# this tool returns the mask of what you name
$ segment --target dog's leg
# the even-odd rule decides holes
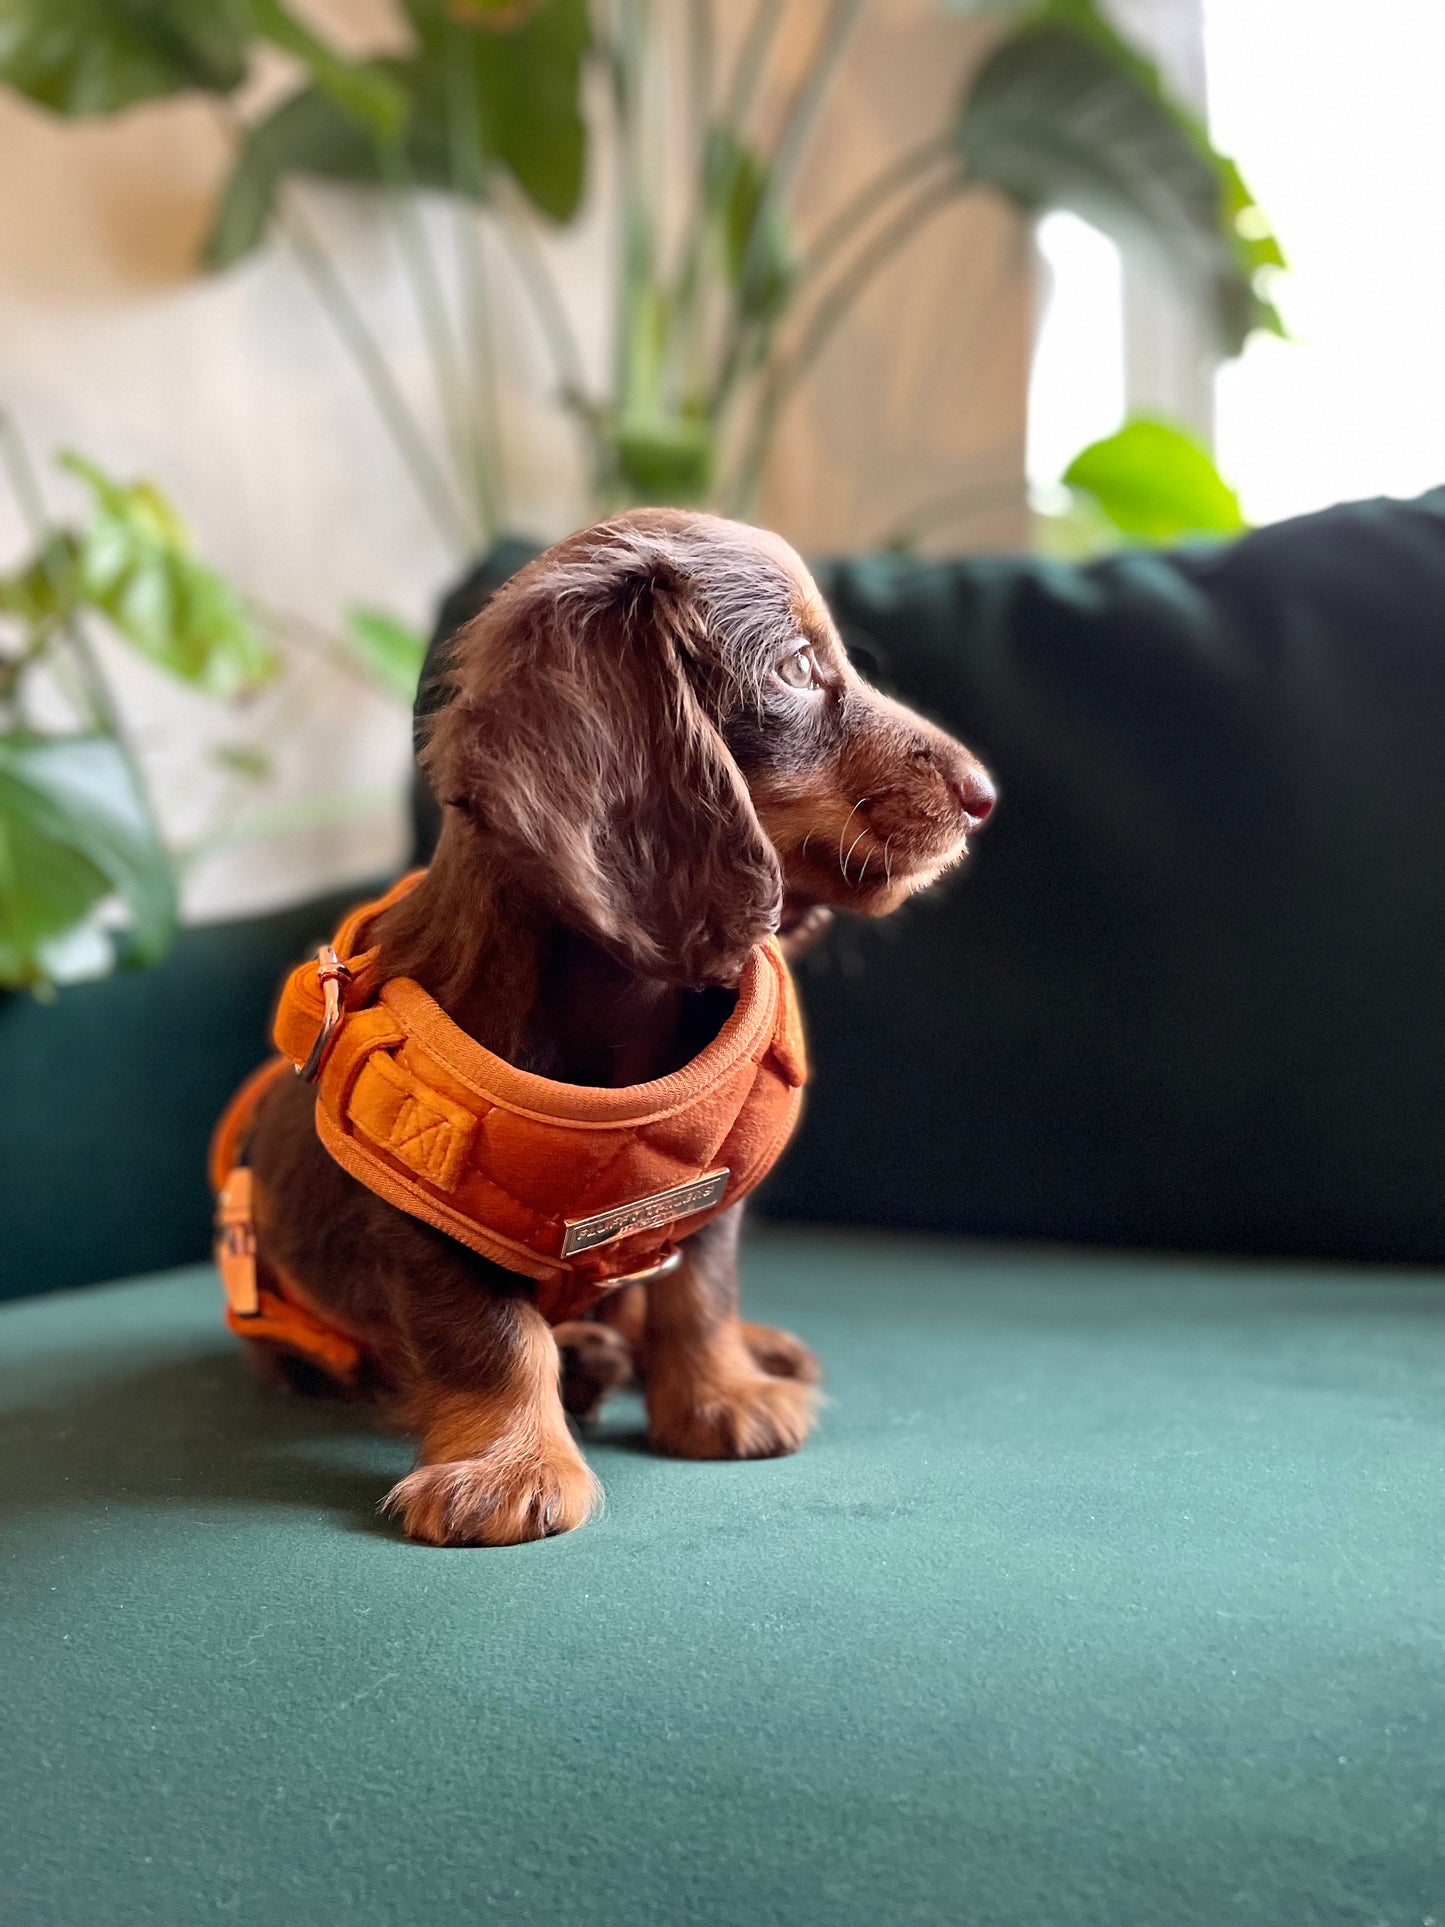
[[[685,1242],[683,1262],[673,1274],[649,1283],[642,1358],[651,1442],[662,1451],[693,1459],[776,1457],[799,1449],[813,1422],[813,1400],[802,1378],[774,1376],[762,1369],[750,1349],[738,1313],[737,1244],[742,1212],[739,1206],[721,1216]]]
[[[570,1416],[587,1422],[596,1418],[609,1394],[634,1382],[634,1365],[632,1347],[620,1332],[597,1320],[569,1321],[555,1327],[553,1335],[561,1356],[561,1392],[564,1409]]]
[[[744,1340],[757,1363],[773,1376],[796,1378],[811,1385],[821,1382],[822,1369],[813,1351],[796,1335],[783,1329],[744,1321],[742,1328]],[[647,1286],[627,1284],[602,1301],[594,1318],[620,1336],[634,1355],[634,1365],[644,1346]],[[600,1373],[593,1365],[590,1375],[598,1386],[599,1399],[618,1386],[632,1381],[632,1371],[619,1378],[614,1376],[621,1366],[610,1358]],[[569,1412],[577,1414],[580,1408],[568,1399],[569,1371],[572,1363],[563,1333],[570,1334],[572,1327],[558,1327],[557,1335],[564,1357],[564,1401]],[[584,1396],[585,1387],[578,1387],[578,1396]]]
[[[415,1372],[402,1401],[408,1427],[421,1435],[421,1463],[388,1494],[382,1509],[399,1517],[409,1537],[443,1546],[515,1544],[566,1531],[585,1523],[600,1503],[600,1489],[569,1430],[560,1395],[558,1352],[551,1331],[533,1305],[520,1297],[491,1297],[472,1286],[473,1301],[463,1322],[453,1308],[418,1297],[403,1308],[402,1315]]]

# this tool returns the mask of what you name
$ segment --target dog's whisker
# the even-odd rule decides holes
[[[851,860],[852,855],[857,846],[858,842],[862,841],[867,833],[866,829],[861,831],[849,847],[843,868],[844,879],[848,881],[847,862]],[[862,873],[856,882],[861,885]],[[867,860],[865,856],[864,870],[866,871]]]
[[[843,853],[843,841],[854,815],[870,799],[865,795],[855,802],[844,821],[838,841],[838,854],[840,869],[845,883],[851,882],[847,869],[847,862]],[[848,854],[850,856],[858,838],[850,848]]]
[[[885,842],[883,856],[886,884],[891,887],[891,873],[890,852],[892,839],[891,835]]]

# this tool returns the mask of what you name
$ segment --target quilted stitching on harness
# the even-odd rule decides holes
[[[449,1122],[413,1095],[404,1100],[392,1129],[391,1144],[399,1156],[434,1182],[439,1182],[445,1172],[453,1135]]]
[[[442,1094],[433,1091],[380,1050],[367,1059],[355,1081],[348,1105],[348,1117],[354,1126],[432,1184],[448,1192],[455,1187],[475,1130],[475,1118]]]

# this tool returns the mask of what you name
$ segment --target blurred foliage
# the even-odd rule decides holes
[[[538,210],[558,222],[576,213],[582,190],[585,134],[579,106],[580,69],[587,42],[586,0],[554,0],[513,32],[468,32],[442,10],[413,5],[419,40],[413,57],[378,62],[372,71],[394,89],[405,109],[393,136],[379,138],[374,124],[355,112],[335,86],[307,85],[246,131],[207,246],[207,265],[227,268],[262,243],[275,216],[277,195],[288,178],[310,176],[393,190],[438,189],[481,201],[491,169],[504,165]],[[458,153],[458,129],[468,129],[464,150]]]
[[[1197,538],[1223,538],[1248,529],[1237,496],[1219,472],[1206,448],[1185,428],[1157,419],[1139,416],[1113,434],[1089,445],[1075,457],[1061,478],[1070,498],[1068,509],[1045,519],[1046,546],[1054,554],[1075,557],[1099,553],[1126,543],[1162,545]]]
[[[116,737],[100,733],[45,737],[14,732],[0,736],[0,985],[32,985],[60,973],[62,950],[108,898],[119,895],[129,917],[129,957],[136,962],[151,961],[165,951],[175,924],[175,893],[171,870],[133,765]]]
[[[221,576],[194,556],[188,531],[165,497],[149,482],[116,483],[78,455],[68,454],[61,464],[85,483],[94,498],[91,518],[73,545],[75,576],[63,589],[71,611],[89,606],[139,653],[176,678],[214,697],[229,698],[247,693],[267,681],[277,668],[275,654],[259,635],[239,596]]]
[[[62,461],[90,492],[89,515],[75,528],[51,525],[9,423],[0,415],[0,449],[33,529],[34,552],[0,579],[0,987],[37,986],[105,968],[116,955],[143,964],[162,954],[175,928],[176,894],[173,867],[88,629],[95,623],[166,674],[208,695],[235,699],[272,677],[278,664],[233,590],[194,554],[186,528],[164,496],[148,482],[119,483],[76,455]],[[71,715],[68,728],[46,727],[61,706]]]
[[[410,709],[414,699],[427,649],[427,638],[389,614],[373,610],[353,609],[346,616],[346,638],[358,662],[372,681],[384,691],[395,696]]]
[[[1234,165],[1213,150],[1202,126],[1167,97],[1156,69],[1132,48],[1085,0],[1057,1],[1045,14],[1005,39],[973,76],[955,134],[969,180],[994,187],[1026,210],[1068,209],[1121,240],[1141,240],[1161,253],[1187,294],[1203,303],[1218,349],[1236,355],[1254,328],[1279,329],[1278,317],[1255,282],[1259,267],[1282,265],[1283,256],[1264,227],[1261,238],[1246,241],[1238,223],[1258,213]]]
[[[1238,171],[1162,84],[1155,66],[1105,19],[1096,0],[948,0],[950,10],[992,20],[993,44],[960,88],[956,107],[805,235],[795,215],[800,171],[865,0],[828,0],[812,62],[778,113],[784,0],[753,0],[736,59],[724,73],[710,0],[682,9],[687,112],[668,114],[660,71],[674,50],[647,0],[495,0],[398,0],[411,45],[400,57],[348,61],[277,0],[8,0],[0,13],[0,79],[58,113],[95,115],[175,92],[236,93],[261,42],[284,50],[297,66],[296,91],[239,129],[235,161],[210,235],[209,265],[231,267],[278,229],[291,240],[357,365],[442,536],[462,560],[510,522],[499,433],[489,264],[477,234],[494,231],[512,251],[554,369],[556,402],[574,419],[597,509],[662,498],[745,512],[790,399],[860,295],[925,223],[970,192],[1003,194],[1027,219],[1060,207],[1157,248],[1209,322],[1219,352],[1235,354],[1253,328],[1279,328],[1262,279],[1283,257]],[[437,393],[439,428],[420,420],[317,234],[287,196],[290,182],[310,176],[383,194],[397,218]],[[590,148],[609,146],[608,184],[619,242],[610,294],[617,354],[601,389],[588,379],[573,322],[533,228],[572,220],[580,204]],[[410,206],[418,188],[450,195],[471,226],[458,232],[464,265],[449,285]],[[670,218],[681,193],[687,219]]]

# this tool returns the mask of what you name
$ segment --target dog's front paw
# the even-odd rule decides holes
[[[743,1323],[742,1330],[744,1341],[755,1362],[765,1371],[773,1376],[795,1379],[804,1384],[815,1385],[821,1382],[822,1370],[817,1357],[807,1345],[794,1334],[783,1329],[754,1323]]]
[[[760,1371],[726,1378],[693,1382],[672,1390],[658,1388],[649,1392],[649,1440],[657,1450],[688,1459],[753,1459],[790,1454],[800,1448],[815,1421],[811,1389],[798,1378],[774,1377]]]
[[[520,1450],[506,1441],[479,1458],[423,1465],[401,1480],[382,1502],[382,1511],[400,1519],[408,1538],[435,1546],[514,1545],[565,1532],[585,1524],[601,1504],[601,1487],[569,1438],[570,1451],[559,1446]]]

